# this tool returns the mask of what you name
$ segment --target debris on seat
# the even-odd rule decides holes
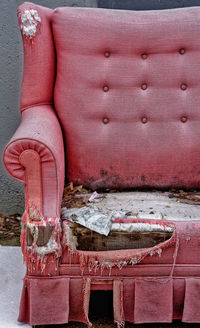
[[[100,209],[94,205],[91,207],[74,208],[72,209],[62,208],[62,219],[66,219],[72,222],[77,223],[91,230],[104,235],[106,236],[109,234],[113,220],[118,217],[125,217],[125,213],[124,212],[114,211],[109,211],[105,209]]]
[[[152,223],[148,223],[144,222],[141,220],[141,222],[133,222],[133,220],[123,220],[118,219],[113,223],[111,227],[111,231],[121,232],[138,233],[136,232],[146,233],[155,232],[153,233],[166,232],[172,233],[173,231],[173,227],[171,226],[166,226],[159,224]]]
[[[72,223],[66,220],[63,221],[63,234],[62,243],[64,250],[67,246],[70,262],[74,256],[79,258],[81,272],[83,273],[86,266],[91,273],[94,269],[95,273],[99,268],[101,271],[101,275],[104,268],[108,269],[110,274],[113,267],[115,266],[121,269],[125,266],[130,265],[134,265],[140,262],[149,255],[152,256],[162,256],[162,250],[175,244],[173,257],[175,262],[179,243],[179,240],[176,231],[176,225],[172,222],[160,222],[160,220],[148,220],[132,219],[133,223],[138,224],[145,223],[145,228],[143,232],[127,233],[122,232],[110,231],[109,235],[105,237],[105,236],[92,231],[76,223]],[[151,223],[154,227],[158,225],[155,230],[155,232],[147,232]],[[122,219],[116,219],[117,223]],[[156,230],[164,230],[157,233]],[[163,229],[159,227],[163,225]]]
[[[109,232],[108,236],[103,235],[93,231],[76,223],[71,223],[68,225],[69,229],[67,231],[68,235],[67,238],[70,248],[85,251],[105,251],[127,249],[136,249],[152,247],[171,238],[174,231],[174,226],[172,225],[166,226],[158,224],[150,223],[146,223],[142,222],[124,223],[113,223]],[[117,221],[119,222],[119,218]]]
[[[95,203],[99,202],[105,198],[105,195],[101,195],[95,191],[94,191],[90,197],[89,197],[88,201],[91,203]]]
[[[169,198],[176,198],[177,203],[178,202],[187,204],[192,205],[200,205],[200,191],[197,192],[196,190],[192,191],[176,190],[172,190],[169,194]]]
[[[84,195],[89,193],[91,191],[86,190],[82,185],[76,186],[73,185],[73,182],[70,182],[69,184],[65,186],[63,194],[62,207],[71,208],[79,208],[85,206],[88,200]]]

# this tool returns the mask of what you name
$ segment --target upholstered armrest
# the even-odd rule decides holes
[[[26,211],[30,206],[32,202],[36,202],[35,206],[38,206],[43,215],[49,217],[60,217],[60,208],[64,183],[64,153],[62,132],[57,118],[51,105],[38,105],[40,106],[31,107],[22,112],[22,119],[19,127],[11,140],[5,149],[4,154],[4,160],[5,166],[10,175],[14,178],[25,183],[26,189]]]
[[[55,75],[56,71],[55,67],[56,63],[55,52],[51,24],[52,10],[32,3],[25,2],[19,6],[18,11],[19,26],[21,31],[24,53],[24,68],[21,92],[21,98],[20,107],[22,114],[22,118],[21,123],[15,134],[6,148],[4,154],[4,162],[7,169],[11,176],[25,184],[25,211],[22,219],[23,223],[21,237],[21,241],[22,249],[28,272],[34,274],[57,274],[59,257],[61,253],[60,236],[60,212],[62,196],[64,185],[64,152],[62,131],[59,122],[52,106],[53,102]]]
[[[23,111],[21,123],[13,137],[5,149],[4,154],[4,160],[5,166],[11,176],[25,184],[25,193],[26,205],[25,212],[23,216],[23,224],[21,238],[22,249],[27,266],[27,270],[33,274],[40,273],[44,275],[49,272],[53,275],[57,274],[58,264],[58,259],[61,253],[60,236],[60,211],[64,182],[64,152],[62,132],[57,118],[51,105],[39,105],[30,107]],[[37,270],[35,264],[35,263],[37,263]]]

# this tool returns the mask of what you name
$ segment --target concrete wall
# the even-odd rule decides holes
[[[200,5],[200,0],[99,0],[98,2],[98,6],[103,8],[118,9],[139,10],[145,10],[162,9],[177,8],[181,7],[198,6]]]
[[[18,5],[25,1],[15,0],[2,0],[0,3],[0,82],[0,213],[8,214],[17,213],[15,212],[22,213],[24,208],[24,187],[22,183],[16,181],[8,175],[4,168],[2,160],[2,153],[5,146],[14,133],[20,121],[19,105],[20,95],[20,88],[22,77],[23,62],[22,51],[22,45],[21,36],[18,27],[16,14]],[[32,0],[32,2],[51,8],[54,8],[60,6],[78,6],[97,7],[97,0]]]
[[[9,177],[3,166],[2,159],[2,153],[5,146],[12,136],[16,129],[20,121],[19,105],[20,89],[22,74],[23,61],[22,54],[22,45],[21,38],[18,27],[16,13],[18,5],[24,1],[17,0],[2,0],[0,3],[0,75],[0,213],[10,214],[18,212],[22,214],[24,206],[24,189],[22,184]],[[60,6],[83,6],[94,7],[98,6],[103,8],[124,9],[138,10],[159,9],[200,5],[200,0],[97,0],[31,0],[35,3],[52,8]]]

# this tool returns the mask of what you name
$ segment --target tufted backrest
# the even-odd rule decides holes
[[[200,7],[157,11],[148,11],[142,12],[78,8],[59,8],[53,11],[51,21],[57,59],[56,81],[54,91],[54,104],[62,126],[65,140],[67,175],[70,181],[97,189],[115,188],[119,189],[143,187],[164,188],[175,187],[196,188],[200,187]]]
[[[200,8],[189,8],[169,10],[140,12],[97,9],[84,9],[58,8],[53,12],[52,25],[57,57],[57,73],[54,96],[55,107],[63,126],[66,145],[66,154],[69,180],[97,188],[163,187],[200,187]]]

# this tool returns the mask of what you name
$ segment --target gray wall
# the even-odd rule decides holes
[[[16,13],[18,5],[24,1],[17,0],[0,0],[0,7],[0,80],[0,213],[10,214],[18,212],[22,214],[24,206],[24,189],[22,184],[9,177],[3,166],[2,159],[2,153],[5,146],[12,136],[20,122],[19,104],[20,96],[20,88],[22,76],[23,59],[22,56],[22,45],[21,38],[18,27]],[[103,8],[124,9],[138,10],[159,9],[200,5],[200,0],[97,0],[32,0],[32,2],[52,8],[60,6],[83,6],[94,7],[98,6]]]
[[[117,9],[139,10],[147,10],[162,9],[177,8],[181,7],[198,6],[200,5],[200,0],[99,0],[98,3],[98,7],[104,8]]]
[[[16,181],[8,175],[3,165],[2,158],[2,154],[5,146],[11,138],[20,122],[19,101],[20,103],[20,88],[22,77],[23,61],[21,36],[18,27],[17,18],[16,14],[18,5],[25,1],[15,0],[1,0],[0,3],[0,82],[0,213],[8,214],[17,213],[15,212],[22,213],[24,208],[24,187],[22,183]],[[97,0],[32,0],[32,2],[51,8],[54,8],[60,6],[78,6],[97,7]]]

